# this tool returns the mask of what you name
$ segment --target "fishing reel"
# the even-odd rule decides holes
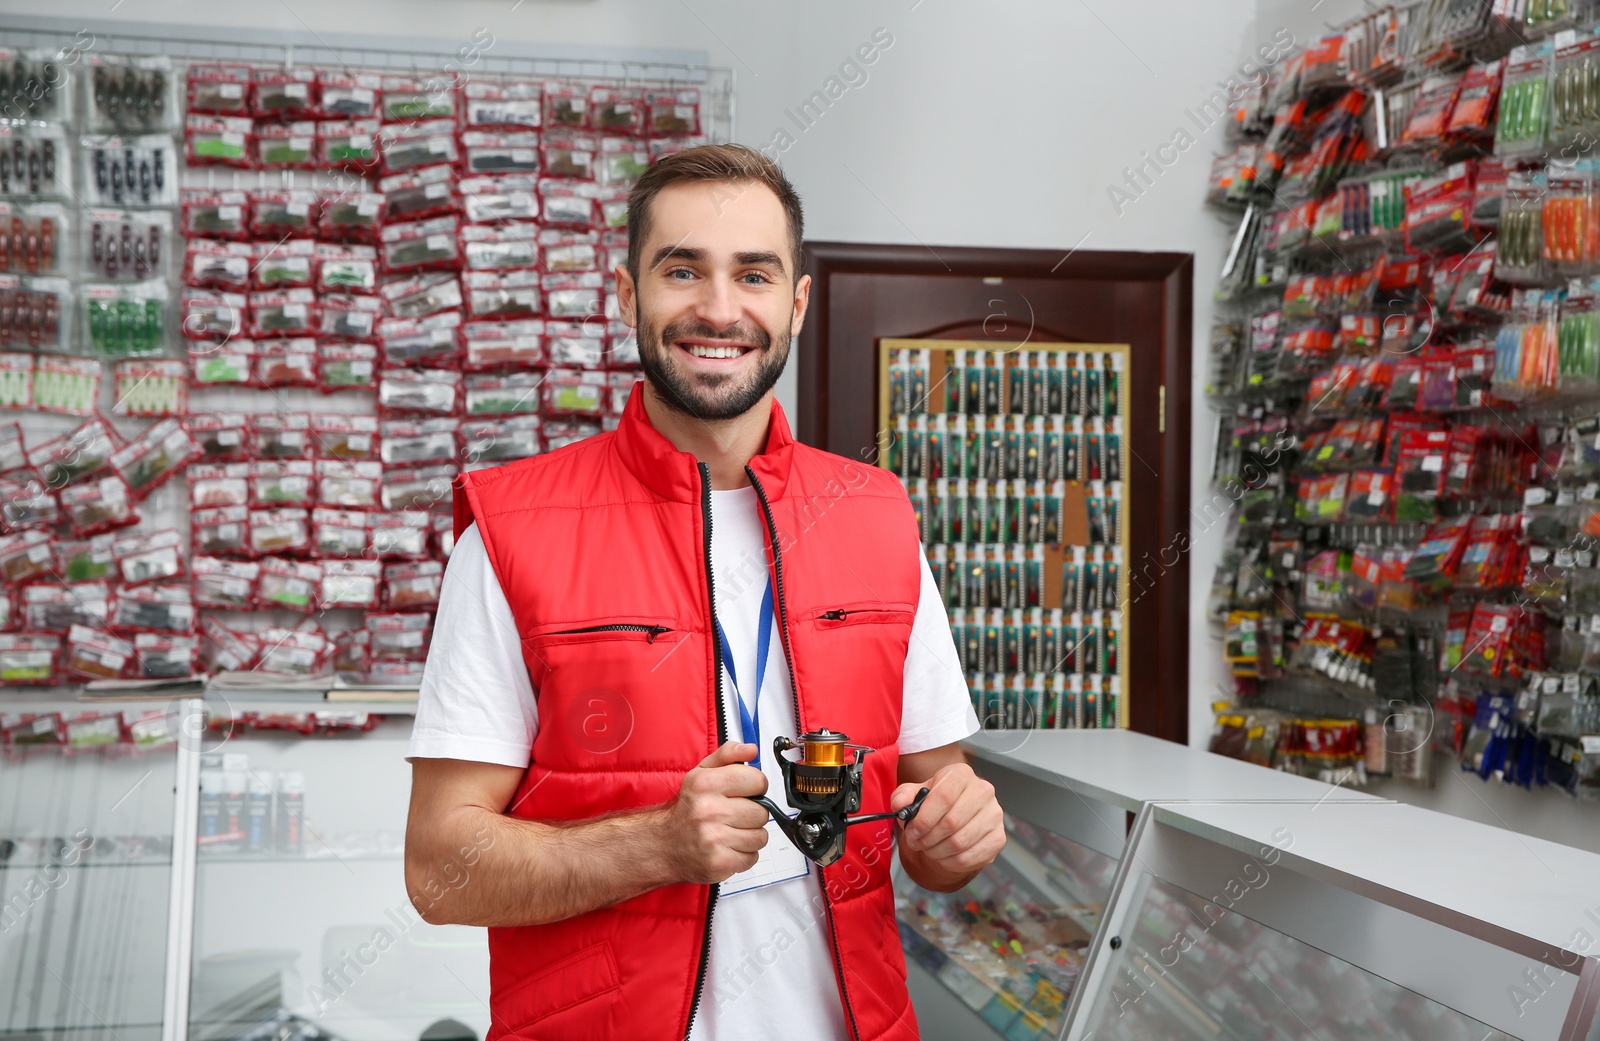
[[[783,775],[788,803],[798,811],[791,818],[766,796],[749,797],[765,808],[780,829],[808,859],[821,865],[833,864],[844,854],[846,829],[851,825],[894,819],[903,825],[913,820],[930,790],[922,787],[912,803],[897,811],[848,817],[860,807],[864,758],[875,749],[850,742],[847,735],[823,729],[802,735],[798,742],[782,736],[773,739],[773,752]],[[784,757],[783,752],[799,747],[803,756],[798,762]],[[848,751],[856,752],[853,761],[845,762]]]

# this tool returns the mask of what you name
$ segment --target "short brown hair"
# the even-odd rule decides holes
[[[774,193],[785,210],[790,231],[794,278],[798,280],[803,263],[803,217],[799,195],[776,163],[755,149],[740,144],[714,144],[694,147],[669,155],[650,166],[633,186],[628,198],[628,269],[635,281],[639,280],[642,248],[649,228],[651,201],[664,187],[677,182],[719,182],[763,185]]]

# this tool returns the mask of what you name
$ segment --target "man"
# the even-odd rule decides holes
[[[637,332],[644,373],[616,430],[532,459],[461,476],[454,492],[458,541],[449,563],[409,753],[414,771],[406,854],[407,889],[425,920],[490,926],[492,1026],[488,1038],[745,1039],[915,1038],[889,879],[890,846],[919,885],[950,892],[995,858],[1006,838],[992,786],[973,775],[955,743],[978,728],[905,490],[886,472],[795,443],[772,390],[806,314],[810,278],[801,276],[799,197],[775,165],[747,147],[690,148],[650,167],[629,196],[629,260],[615,271],[620,309]],[[804,859],[748,797],[764,793],[788,810],[771,742],[826,727],[877,750],[866,758],[861,813],[904,808],[923,785],[931,791],[911,824],[873,823],[849,829],[845,857],[824,869]]]

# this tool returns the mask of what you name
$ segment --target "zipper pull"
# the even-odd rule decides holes
[[[647,643],[653,644],[656,640],[657,636],[669,630],[663,626],[651,626],[647,628]]]
[[[836,609],[828,611],[821,615],[821,618],[827,620],[845,620],[847,612],[841,609]]]

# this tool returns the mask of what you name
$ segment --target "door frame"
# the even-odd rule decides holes
[[[1146,581],[1129,605],[1127,621],[1134,642],[1127,668],[1131,730],[1183,743],[1189,740],[1189,533],[1194,264],[1192,254],[1109,251],[1014,249],[909,245],[806,241],[804,272],[812,277],[808,314],[795,352],[798,384],[797,435],[801,442],[854,457],[860,446],[830,443],[832,387],[874,387],[878,378],[876,353],[842,345],[830,336],[831,280],[834,275],[937,276],[1021,278],[1054,282],[1143,283],[1156,292],[1160,311],[1156,336],[1133,344],[1127,396],[1156,399],[1135,415],[1160,413],[1155,540],[1131,544],[1126,567],[1131,582]],[[945,336],[940,329],[881,327],[869,330],[873,338]],[[1004,323],[991,334],[986,325],[982,335],[961,334],[964,339],[1016,340],[1016,331]],[[1038,338],[1056,340],[1058,335],[1040,328]]]

